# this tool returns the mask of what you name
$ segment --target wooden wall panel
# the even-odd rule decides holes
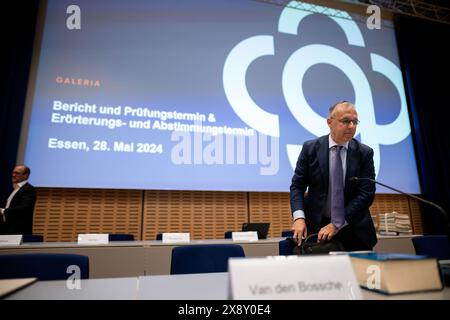
[[[393,194],[376,194],[374,202],[370,209],[373,215],[374,214],[389,213],[395,211],[399,213],[403,213],[405,214],[409,213],[409,207],[408,200],[405,196],[401,195]]]
[[[72,189],[38,188],[38,196],[34,216],[33,233],[44,235],[45,241],[77,241],[78,233],[132,233],[137,240],[141,238],[142,191],[134,190],[88,189]]]
[[[224,192],[147,190],[77,189],[38,188],[38,197],[34,218],[34,233],[44,235],[46,241],[75,241],[78,233],[132,233],[136,240],[153,240],[159,232],[191,232],[191,239],[221,239],[225,231],[239,231],[243,222],[271,222],[269,237],[279,237],[282,230],[289,230],[292,225],[288,193],[252,192]],[[414,233],[419,234],[423,232],[420,208],[415,200],[409,201],[404,195],[377,194],[370,210],[376,220],[379,213],[396,211],[410,216]]]
[[[177,191],[151,190],[145,192],[143,218],[143,240],[154,240],[157,233],[170,232],[189,232],[192,239],[220,239],[224,237],[224,232],[229,230],[233,231],[240,230],[243,223],[247,221],[247,202],[246,193],[242,192],[218,192],[196,191]]]
[[[250,222],[270,222],[269,237],[281,237],[281,232],[285,230],[290,230],[292,223],[290,205],[289,193],[251,192],[249,196],[250,208]]]
[[[414,199],[408,199],[410,207],[410,216],[414,235],[415,234],[423,234],[422,216],[419,204],[419,201],[418,201]]]
[[[281,231],[286,230],[290,230],[292,223],[290,211],[289,197],[289,193],[250,193],[250,222],[271,222],[271,226],[269,234],[272,238],[281,236]],[[422,234],[423,232],[420,208],[416,200],[409,200],[405,195],[387,194],[377,194],[373,203],[370,209],[373,218],[378,222],[378,214],[395,211],[401,213],[409,215],[412,225],[414,234]]]

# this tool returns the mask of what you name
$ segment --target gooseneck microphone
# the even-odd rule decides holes
[[[419,197],[412,194],[406,193],[404,192],[389,186],[370,178],[351,177],[349,180],[352,181],[369,181],[383,186],[399,193],[415,199],[419,201],[423,202],[436,208],[443,214],[447,224],[448,224],[448,216],[444,209],[440,206],[433,202],[424,199]]]

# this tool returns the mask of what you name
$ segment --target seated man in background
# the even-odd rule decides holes
[[[36,190],[32,185],[27,182],[30,174],[30,170],[27,166],[19,165],[14,168],[12,175],[12,181],[14,189],[8,198],[5,207],[0,209],[0,234],[32,234],[33,215],[36,199]]]

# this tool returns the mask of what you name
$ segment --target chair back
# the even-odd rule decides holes
[[[134,235],[132,234],[109,234],[109,241],[134,241]]]
[[[209,273],[214,272],[227,272],[228,268],[228,259],[232,257],[246,257],[243,249],[240,245],[234,244],[208,244],[206,245],[190,245],[175,247],[172,249],[171,274]]]
[[[162,240],[162,233],[158,233],[156,236],[156,240]]]
[[[23,278],[34,277],[39,279],[37,280],[67,280],[74,272],[73,268],[68,267],[73,266],[78,267],[80,271],[80,279],[89,279],[89,258],[86,256],[75,254],[61,254],[39,253],[29,253],[25,254],[0,254],[0,279],[15,278]]]
[[[415,249],[416,254],[420,255],[424,255],[437,258],[439,260],[446,260],[450,259],[450,247],[449,243],[448,236],[444,235],[427,235],[423,236],[420,236],[412,238],[413,245]]]
[[[224,239],[232,239],[232,231],[226,231],[224,234]]]
[[[282,230],[281,237],[293,237],[293,233],[294,234],[292,230],[284,230],[283,232]]]
[[[286,239],[279,241],[279,255],[293,255],[293,250],[295,245],[293,242],[293,241]]]
[[[42,235],[28,234],[24,234],[22,238],[22,242],[24,243],[37,242],[43,242],[43,237]]]

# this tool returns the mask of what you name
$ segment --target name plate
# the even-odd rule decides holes
[[[22,235],[0,235],[0,246],[19,245],[21,245],[22,241]]]
[[[350,259],[347,255],[337,256],[321,255],[319,256],[282,256],[262,258],[229,259],[229,272],[231,288],[230,296],[234,299],[251,300],[263,300],[267,299],[274,300],[282,299],[311,300],[352,300],[363,299]]]
[[[190,242],[190,234],[188,233],[163,233],[162,236],[162,242],[165,243],[186,243]]]
[[[245,232],[232,232],[232,240],[235,241],[258,241],[258,236],[256,231],[247,231]]]
[[[79,234],[78,237],[78,244],[89,245],[108,244],[109,242],[109,235],[107,234]]]

